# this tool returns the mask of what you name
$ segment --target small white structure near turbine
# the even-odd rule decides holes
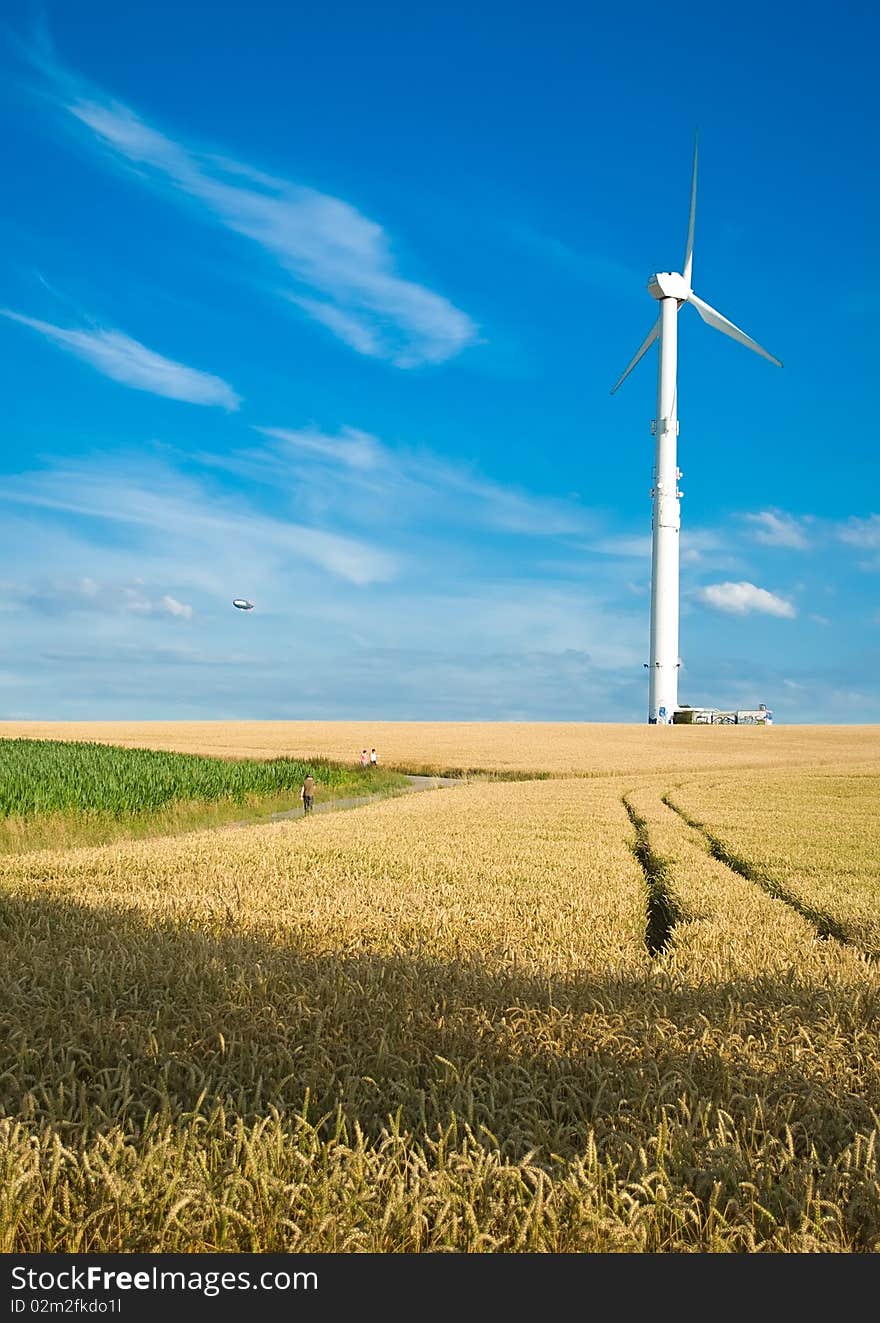
[[[695,139],[688,232],[682,273],[662,272],[651,275],[646,288],[659,303],[659,317],[627,368],[611,390],[615,392],[654,342],[659,338],[657,406],[653,428],[656,440],[653,500],[649,683],[649,724],[671,724],[678,705],[679,637],[679,572],[680,492],[677,484],[682,472],[677,468],[677,314],[682,305],[690,302],[703,321],[781,367],[782,363],[734,324],[695,294],[691,286],[692,277],[697,177],[697,143]]]

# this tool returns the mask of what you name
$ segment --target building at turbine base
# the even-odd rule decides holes
[[[762,703],[757,709],[724,710],[708,707],[691,707],[685,704],[675,710],[672,717],[672,724],[755,725],[773,725],[773,712]]]

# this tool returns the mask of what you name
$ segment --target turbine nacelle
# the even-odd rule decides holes
[[[649,292],[655,299],[674,298],[681,303],[687,301],[692,294],[692,290],[688,282],[683,275],[673,272],[660,272],[654,274],[649,278],[647,286]]]

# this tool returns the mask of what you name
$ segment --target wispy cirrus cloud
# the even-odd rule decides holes
[[[85,330],[60,327],[5,308],[0,308],[0,315],[36,331],[46,339],[89,364],[104,375],[121,384],[164,397],[201,405],[219,406],[231,411],[238,410],[241,397],[223,379],[164,357],[118,330],[108,329]]]
[[[650,560],[652,545],[651,534],[645,535],[623,535],[607,536],[591,544],[588,549],[604,555],[620,558],[632,558],[640,560]]]
[[[629,701],[640,674],[642,616],[623,607],[606,581],[549,580],[537,571],[533,545],[505,542],[504,554],[494,566],[482,534],[469,550],[460,524],[449,539],[441,522],[456,517],[459,494],[425,487],[425,499],[401,530],[388,523],[382,498],[366,507],[374,537],[337,534],[337,510],[322,529],[282,513],[287,497],[293,510],[300,469],[324,469],[329,483],[393,481],[394,455],[386,446],[376,473],[306,450],[299,465],[291,442],[280,443],[275,491],[224,484],[202,458],[188,453],[177,466],[172,448],[59,460],[40,470],[9,476],[0,489],[0,565],[13,559],[27,570],[17,585],[0,585],[0,600],[11,612],[0,635],[0,689],[9,675],[6,716],[82,715],[362,716],[552,717],[565,720]],[[254,613],[237,613],[230,602],[240,594],[257,603]],[[340,438],[319,435],[310,441],[331,445]],[[424,518],[441,506],[441,521]],[[192,624],[180,612],[192,603]]]
[[[260,426],[255,428],[270,444],[225,455],[201,456],[206,463],[268,484],[290,486],[291,466],[301,457],[308,462],[296,466],[297,498],[310,508],[325,513],[331,508],[355,523],[363,519],[374,525],[379,510],[383,521],[422,526],[429,522],[438,527],[478,527],[521,536],[543,538],[582,535],[592,530],[593,514],[574,501],[536,495],[484,476],[474,466],[455,464],[427,450],[393,449],[371,434],[345,425],[336,435],[314,427],[294,428]]]
[[[358,314],[346,311],[341,307],[314,299],[289,295],[290,302],[299,307],[352,349],[365,356],[382,358],[387,356],[380,329],[371,326]],[[398,362],[396,366],[414,366],[415,362]]]
[[[338,463],[355,470],[373,470],[386,460],[386,451],[377,438],[359,429],[344,426],[338,436],[331,436],[315,428],[291,429],[258,426],[255,430],[261,434],[330,463]]]
[[[362,355],[386,359],[403,368],[447,361],[477,339],[477,327],[470,317],[442,295],[398,274],[387,230],[346,201],[290,180],[272,176],[243,163],[166,136],[122,103],[67,72],[56,62],[42,55],[34,60],[53,88],[56,104],[86,131],[92,144],[106,150],[153,188],[197,203],[206,219],[251,241],[285,270],[295,283],[281,294]]]
[[[720,533],[712,529],[691,528],[682,531],[680,550],[682,566],[699,565],[704,568],[710,567],[716,570],[734,568],[737,562],[728,550],[728,540]],[[638,535],[617,535],[607,536],[588,545],[587,549],[610,557],[650,561],[652,550],[652,538],[650,533]]]
[[[806,531],[807,520],[797,518],[780,510],[768,510],[744,515],[743,519],[753,527],[755,540],[764,545],[783,547],[800,550],[807,550],[812,545]]]
[[[744,615],[754,612],[767,614],[782,618],[793,618],[797,615],[796,609],[792,603],[778,595],[747,581],[726,582],[705,586],[697,591],[696,597],[707,605],[717,610],[736,615]]]
[[[211,491],[203,482],[189,479],[164,464],[128,456],[100,456],[92,461],[64,464],[45,471],[17,475],[8,479],[0,492],[0,501],[124,527],[131,546],[173,545],[179,548],[180,562],[189,566],[190,582],[217,589],[223,581],[233,586],[239,573],[263,574],[263,567],[285,567],[289,580],[305,569],[319,569],[336,578],[361,586],[393,578],[398,564],[394,555],[362,539],[260,513],[245,501]],[[172,615],[184,615],[186,606],[168,595],[154,607]]]
[[[575,276],[586,284],[610,291],[617,295],[629,293],[641,298],[644,292],[644,277],[625,264],[607,255],[584,252],[573,248],[553,235],[549,235],[526,226],[521,226],[514,231],[513,238],[517,244],[558,267],[568,276]]]

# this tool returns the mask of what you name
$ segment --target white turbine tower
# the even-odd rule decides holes
[[[691,303],[703,321],[781,367],[782,363],[716,310],[697,296],[691,289],[697,180],[697,142],[695,137],[689,221],[683,272],[658,272],[649,278],[647,289],[660,304],[658,319],[624,372],[611,390],[613,394],[659,336],[659,352],[657,406],[653,429],[656,439],[652,531],[652,568],[649,679],[649,724],[670,724],[678,704],[679,632],[679,568],[680,492],[677,485],[681,473],[677,466],[677,314],[683,303]]]

